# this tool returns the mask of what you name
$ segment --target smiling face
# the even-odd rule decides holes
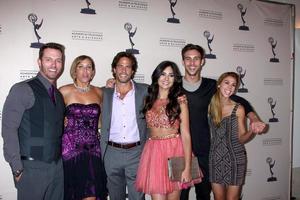
[[[121,57],[123,58],[120,58],[116,65],[116,66],[113,70],[115,77],[117,82],[122,83],[128,83],[131,79],[134,73],[132,66],[132,63],[130,59],[126,57]]]
[[[54,84],[61,74],[61,73],[63,69],[63,56],[60,50],[49,48],[45,48],[47,49],[44,49],[43,55],[39,60],[38,58],[38,63],[40,70],[41,75],[47,79],[51,84]]]
[[[237,81],[236,77],[230,76],[226,76],[221,82],[218,86],[218,89],[220,93],[220,95],[226,98],[228,98],[233,94],[235,93],[237,86]]]
[[[202,69],[203,63],[204,65],[204,60],[202,56],[199,51],[193,49],[185,52],[183,56],[183,64],[185,68],[185,75],[190,76],[200,76],[200,74]]]
[[[172,87],[174,83],[175,77],[173,70],[171,67],[172,66],[169,66],[165,68],[161,74],[158,80],[158,83],[159,89],[168,90]]]
[[[76,76],[76,80],[77,84],[79,83],[83,84],[87,84],[93,79],[95,72],[94,70],[92,61],[90,59],[86,58],[86,59],[80,61],[77,66],[76,69],[76,73],[75,71]]]

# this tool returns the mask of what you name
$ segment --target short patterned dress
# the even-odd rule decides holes
[[[168,173],[168,158],[176,156],[184,156],[183,144],[179,133],[174,134],[170,134],[160,137],[151,137],[147,140],[142,153],[137,174],[136,183],[136,187],[138,191],[148,194],[167,194],[172,192],[175,190],[182,190],[181,182],[173,182],[169,180]],[[178,119],[171,125],[166,114],[166,106],[169,100],[157,100],[154,104],[152,108],[146,113],[146,119],[148,128],[159,128],[172,129],[179,130],[180,121]],[[192,186],[193,184],[201,182],[201,179],[193,180],[194,181],[189,183],[189,186]]]
[[[97,103],[87,105],[76,103],[66,106],[66,123],[62,140],[62,154],[64,169],[64,175],[65,183],[64,188],[65,196],[64,200],[80,200],[87,197],[96,197],[97,200],[103,200],[107,198],[106,177],[101,157],[100,144],[97,136],[98,122],[100,114],[100,107]]]
[[[216,127],[213,123],[211,117],[209,120],[211,132],[211,144],[209,158],[209,174],[210,182],[225,185],[235,185],[239,186],[244,184],[245,180],[246,171],[247,165],[247,158],[246,151],[244,145],[239,142],[238,131],[238,120],[236,115],[236,111],[239,105],[240,104],[236,104],[233,109],[231,115],[224,117],[221,122],[219,127]]]

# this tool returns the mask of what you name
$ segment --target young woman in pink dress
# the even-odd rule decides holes
[[[176,64],[170,61],[164,61],[157,66],[152,75],[152,83],[149,87],[143,111],[144,112],[149,130],[149,138],[143,150],[137,175],[136,184],[137,190],[150,195],[153,200],[178,200],[180,196],[180,191],[184,185],[191,185],[195,182],[200,182],[200,179],[192,181],[191,176],[191,160],[192,156],[191,145],[191,140],[189,126],[189,120],[188,107],[186,97],[182,96],[181,90],[182,78],[179,70]],[[185,160],[185,168],[182,173],[181,177],[181,181],[170,181],[168,174],[168,168],[167,163],[169,158],[175,156],[184,156]]]

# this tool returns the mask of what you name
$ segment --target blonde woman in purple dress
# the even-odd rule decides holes
[[[65,196],[65,200],[101,200],[106,199],[107,194],[106,185],[106,178],[101,156],[100,145],[98,136],[99,118],[101,113],[102,93],[101,89],[90,84],[95,74],[95,65],[93,60],[90,56],[82,55],[74,59],[70,71],[74,83],[66,85],[60,88],[60,90],[63,95],[66,106],[64,134],[62,140],[62,155],[64,167],[64,172],[65,184],[64,188]]]

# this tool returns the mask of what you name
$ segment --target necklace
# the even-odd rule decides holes
[[[88,85],[85,87],[81,87],[77,85],[76,84],[75,82],[74,84],[75,88],[80,92],[85,93],[89,91],[90,91],[90,85]]]

